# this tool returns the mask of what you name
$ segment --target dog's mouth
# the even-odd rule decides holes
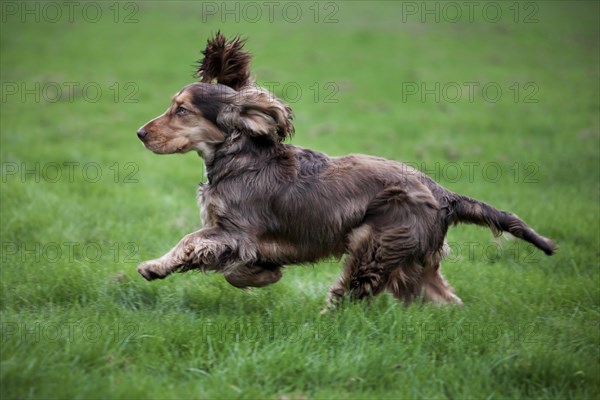
[[[151,151],[156,154],[163,154],[184,153],[189,150],[189,143],[182,143],[177,145],[168,141],[148,141],[142,140],[142,143],[145,148]]]
[[[165,143],[161,142],[151,141],[147,141],[144,139],[140,139],[142,143],[142,144],[146,149],[151,151],[156,154],[162,154],[166,153],[163,150],[165,146]]]

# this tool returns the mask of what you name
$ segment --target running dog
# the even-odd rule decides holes
[[[449,191],[422,173],[402,163],[364,155],[329,157],[323,153],[283,143],[294,133],[291,109],[269,91],[256,86],[250,77],[250,54],[242,49],[245,41],[238,37],[228,40],[218,32],[208,43],[198,67],[199,82],[187,85],[174,96],[166,112],[141,127],[136,133],[146,148],[158,154],[196,152],[204,159],[208,181],[200,187],[199,198],[204,228],[187,235],[171,250],[160,258],[142,263],[137,270],[147,280],[165,277],[172,273],[193,270],[221,272],[229,283],[239,288],[266,286],[280,280],[285,265],[313,263],[328,257],[345,255],[343,272],[337,283],[329,289],[328,306],[333,307],[344,297],[355,299],[369,298],[387,290],[406,305],[418,297],[439,304],[462,304],[440,272],[440,264],[447,251],[445,237],[449,226],[460,223],[478,224],[489,228],[497,235],[507,232],[534,245],[550,256],[555,250],[554,242],[538,234],[514,214],[500,211],[485,203]]]

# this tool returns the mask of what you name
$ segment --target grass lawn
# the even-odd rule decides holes
[[[56,2],[0,2],[1,145],[0,398],[46,398],[395,398],[598,398],[600,394],[600,189],[599,2],[560,2],[384,2],[168,2]],[[257,81],[288,101],[296,115],[293,143],[332,154],[367,153],[403,161],[419,167],[448,188],[514,212],[561,248],[550,258],[521,241],[495,239],[481,227],[458,226],[448,236],[453,252],[442,269],[466,305],[449,309],[417,304],[404,308],[386,295],[370,303],[346,304],[331,316],[319,316],[328,287],[342,270],[340,260],[287,269],[281,282],[266,288],[243,291],[228,285],[220,275],[178,274],[163,281],[147,283],[134,270],[139,262],[162,255],[186,234],[201,227],[195,197],[197,183],[205,179],[202,162],[195,154],[158,156],[144,149],[135,135],[136,129],[165,110],[173,94],[192,80],[193,64],[208,37],[218,30],[248,37]]]

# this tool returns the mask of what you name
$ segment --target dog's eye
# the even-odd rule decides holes
[[[186,115],[188,112],[189,111],[185,108],[181,106],[179,106],[176,110],[176,115],[182,116],[180,115]]]

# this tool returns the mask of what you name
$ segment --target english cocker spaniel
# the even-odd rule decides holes
[[[165,277],[172,273],[193,270],[222,272],[227,282],[239,288],[266,286],[280,280],[284,265],[314,263],[327,257],[345,255],[343,272],[337,283],[330,288],[327,304],[332,308],[345,296],[354,299],[368,298],[387,290],[406,305],[417,297],[439,304],[462,304],[440,272],[440,264],[446,253],[445,237],[449,226],[458,223],[470,223],[489,227],[497,236],[504,231],[533,244],[550,256],[556,250],[553,242],[537,233],[515,215],[498,210],[487,204],[449,191],[418,171],[402,163],[364,155],[331,157],[319,152],[282,143],[294,133],[291,109],[269,91],[256,86],[250,78],[250,54],[242,49],[245,41],[237,37],[227,41],[219,32],[208,42],[197,71],[200,82],[187,85],[176,94],[166,112],[141,127],[136,133],[146,148],[158,154],[183,153],[194,150],[204,159],[208,181],[200,187],[199,198],[204,228],[187,235],[163,257],[140,264],[137,270],[147,280]]]

